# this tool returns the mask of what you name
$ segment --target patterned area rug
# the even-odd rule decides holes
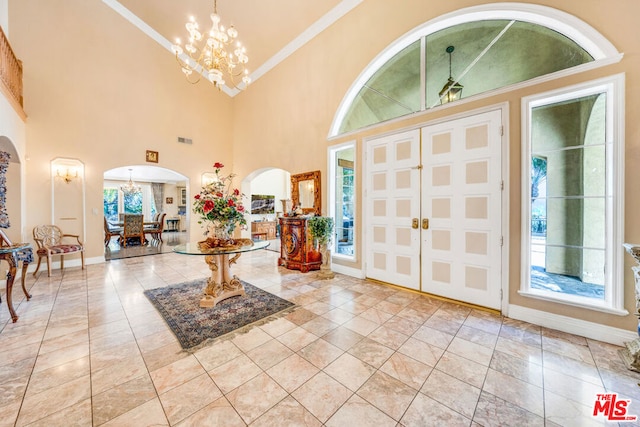
[[[243,281],[246,297],[235,296],[222,301],[212,308],[200,308],[199,303],[206,285],[206,278],[166,287],[147,290],[143,292],[158,310],[178,339],[183,349],[193,349],[209,340],[223,335],[288,309],[296,305]]]

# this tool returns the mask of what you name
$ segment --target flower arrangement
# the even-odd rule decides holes
[[[217,162],[213,165],[215,172],[216,178],[212,183],[205,185],[199,193],[194,196],[193,212],[200,215],[199,224],[209,223],[217,229],[225,230],[229,235],[233,232],[237,225],[246,226],[246,220],[244,216],[245,210],[242,201],[244,195],[236,188],[232,189],[231,184],[235,174],[221,175],[221,171],[224,167],[223,163]]]

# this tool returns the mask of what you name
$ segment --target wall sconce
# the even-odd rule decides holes
[[[73,179],[78,177],[78,173],[77,169],[73,168],[66,168],[66,171],[63,173],[60,168],[57,168],[56,172],[56,176],[62,179],[67,183],[70,183]]]
[[[463,86],[452,78],[451,57],[454,50],[454,46],[449,46],[445,49],[449,56],[449,77],[447,82],[439,93],[440,100],[441,104],[451,102],[460,99],[462,94]]]

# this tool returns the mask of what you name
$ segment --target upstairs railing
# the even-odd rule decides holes
[[[25,119],[25,115],[23,109],[23,95],[22,72],[22,65],[21,61],[17,59],[2,28],[0,26],[0,86],[3,92],[13,105],[17,112]]]

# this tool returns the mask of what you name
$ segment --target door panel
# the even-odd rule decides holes
[[[367,250],[366,261],[366,273],[368,277],[414,289],[420,289],[420,230],[412,227],[414,218],[419,220],[420,206],[420,175],[418,167],[420,159],[420,130],[412,131],[368,141],[366,149],[366,178],[365,213],[366,225],[365,238]]]
[[[495,111],[422,128],[422,162],[424,169],[422,180],[422,216],[429,219],[429,230],[422,230],[422,290],[431,293],[492,308],[500,309],[501,269],[501,115],[500,111]]]

